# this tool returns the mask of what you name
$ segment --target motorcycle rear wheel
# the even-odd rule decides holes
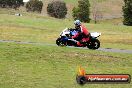
[[[100,46],[100,41],[97,39],[91,39],[88,43],[87,47],[90,49],[98,49]]]

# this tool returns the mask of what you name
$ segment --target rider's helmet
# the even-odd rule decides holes
[[[79,20],[75,20],[74,22],[75,26],[80,26],[81,25],[81,21]]]
[[[74,21],[75,27],[75,29],[79,30],[81,25],[81,21],[80,20],[76,20]]]

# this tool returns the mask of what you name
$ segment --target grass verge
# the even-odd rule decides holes
[[[85,68],[87,73],[92,74],[100,74],[98,73],[107,74],[128,74],[132,75],[132,62],[131,58],[132,56],[131,54],[127,54],[109,53],[100,51],[88,50],[77,49],[73,48],[61,47],[52,46],[36,45],[27,44],[7,43],[0,43],[0,76],[0,87],[3,88],[55,88],[81,88],[81,87],[85,88],[89,87],[90,88],[107,88],[105,87],[114,88],[131,88],[132,84],[103,84],[90,84],[82,86],[78,85],[75,80],[75,79],[77,72],[78,67],[81,65]]]

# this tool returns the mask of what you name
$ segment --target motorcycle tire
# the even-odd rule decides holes
[[[93,39],[95,38],[91,39],[88,43],[87,47],[90,49],[98,49],[100,46],[100,41],[97,39]]]
[[[61,38],[59,38],[56,40],[56,44],[59,46],[66,46],[66,43],[62,41],[61,42]]]

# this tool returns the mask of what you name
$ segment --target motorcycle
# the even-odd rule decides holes
[[[100,42],[97,38],[102,34],[97,32],[91,33],[90,32],[90,36],[88,40],[88,41],[81,43],[81,46],[77,46],[77,40],[70,38],[73,36],[78,32],[74,29],[69,28],[71,29],[67,28],[65,28],[60,34],[59,38],[57,38],[56,43],[58,46],[69,46],[82,47],[86,47],[90,49],[98,49],[100,46]]]

